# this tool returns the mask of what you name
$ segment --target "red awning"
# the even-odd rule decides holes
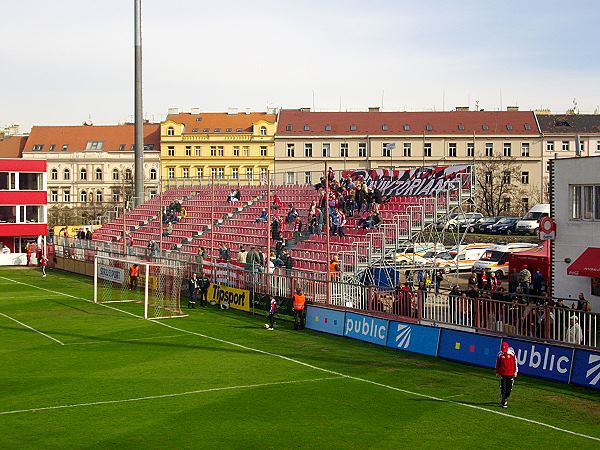
[[[592,277],[596,277],[600,278],[600,248],[587,248],[567,269],[567,273],[570,275]]]

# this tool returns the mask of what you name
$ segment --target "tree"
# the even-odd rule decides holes
[[[490,158],[488,157],[479,159],[476,164],[476,185],[475,197],[478,208],[485,214],[491,217],[511,214],[522,215],[522,199],[528,196],[528,190],[522,187],[520,182],[521,176],[521,165],[509,157],[498,156]]]

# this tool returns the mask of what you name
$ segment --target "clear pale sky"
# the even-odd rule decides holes
[[[358,110],[382,104],[385,110],[440,110],[468,104],[490,110],[517,104],[522,109],[548,108],[562,113],[576,101],[581,112],[593,112],[600,103],[600,0],[409,1],[403,0],[328,0],[264,1],[142,0],[144,83],[144,109],[147,119],[158,121],[164,118],[169,107],[199,107],[204,111],[225,111],[229,106],[262,110],[267,106],[291,108],[314,105],[317,110],[340,110]],[[0,0],[2,54],[0,65],[0,128],[17,122],[25,133],[32,125],[79,124],[90,118],[96,125],[131,121],[133,110],[133,0]]]

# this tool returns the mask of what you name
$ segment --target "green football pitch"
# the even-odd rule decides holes
[[[522,376],[518,378],[507,410],[498,407],[499,391],[493,371],[383,348],[361,342],[306,330],[296,333],[287,321],[279,320],[275,332],[264,329],[265,316],[208,308],[190,311],[189,317],[156,321],[141,320],[141,305],[116,303],[115,308],[92,304],[92,279],[52,270],[46,279],[35,269],[1,268],[0,273],[0,449],[47,448],[175,448],[441,448],[600,448],[600,396],[597,392]]]

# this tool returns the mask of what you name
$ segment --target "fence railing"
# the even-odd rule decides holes
[[[535,301],[527,302],[527,296],[507,297],[507,301],[492,299],[488,297],[469,297],[465,295],[455,295],[450,292],[440,293],[424,290],[412,290],[405,286],[394,289],[386,289],[376,286],[368,286],[352,282],[339,274],[303,271],[294,269],[277,268],[268,273],[262,266],[247,270],[240,264],[224,261],[209,262],[193,255],[175,251],[163,251],[162,257],[150,255],[133,246],[131,253],[124,253],[123,245],[58,237],[49,254],[64,258],[93,263],[95,255],[124,257],[154,261],[183,268],[185,278],[193,272],[206,271],[214,282],[250,291],[255,294],[289,298],[297,287],[302,287],[307,299],[311,302],[356,312],[367,313],[418,323],[432,323],[439,326],[449,326],[482,331],[492,334],[556,342],[568,345],[600,348],[599,314],[542,303],[541,298],[530,297]],[[187,283],[183,283],[182,291],[185,293]]]

